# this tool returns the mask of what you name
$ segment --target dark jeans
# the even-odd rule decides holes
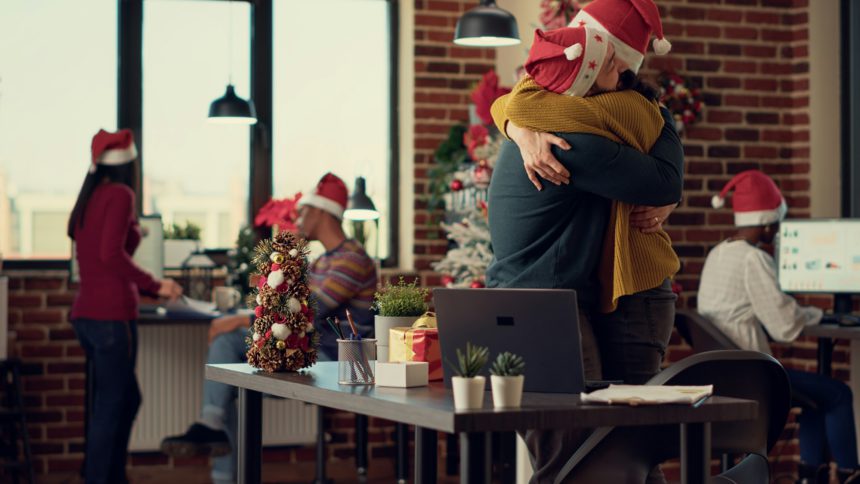
[[[812,400],[818,408],[814,410],[803,407],[801,414],[798,418],[800,451],[801,461],[809,465],[816,466],[825,462],[825,451],[828,447],[839,468],[852,469],[858,468],[857,449],[855,434],[855,421],[852,406],[852,391],[845,383],[823,375],[790,369],[786,369],[791,386]]]
[[[93,369],[92,400],[94,405],[89,415],[88,430],[86,437],[86,482],[95,484],[108,483],[113,484],[127,482],[125,471],[128,444],[133,423],[141,402],[141,396],[135,372],[138,338],[136,321],[98,321],[78,318],[71,323]]]

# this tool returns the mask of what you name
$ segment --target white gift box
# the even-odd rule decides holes
[[[377,361],[375,369],[375,383],[377,386],[406,388],[410,387],[425,386],[428,384],[429,371],[429,363],[417,361],[397,362],[381,362]]]

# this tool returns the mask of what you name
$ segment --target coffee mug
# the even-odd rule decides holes
[[[231,287],[216,287],[213,292],[213,301],[218,311],[223,312],[227,312],[236,308],[241,299],[241,295],[239,291]]]

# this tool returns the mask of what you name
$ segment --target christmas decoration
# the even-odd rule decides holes
[[[541,11],[539,18],[540,23],[543,25],[543,30],[551,30],[568,26],[570,22],[582,8],[578,1],[574,0],[542,0],[540,5]]]
[[[298,217],[298,203],[301,198],[301,193],[297,193],[293,198],[286,198],[278,200],[274,199],[270,199],[258,212],[254,220],[255,226],[260,227],[270,227],[277,226],[279,231],[287,231],[294,232],[297,230],[295,223]]]
[[[659,101],[665,105],[673,115],[677,131],[682,133],[684,127],[691,125],[700,120],[704,104],[701,90],[688,79],[675,73],[664,72],[659,76],[658,81],[660,88],[660,96]]]
[[[479,206],[468,212],[467,216],[457,223],[441,223],[442,227],[448,232],[448,238],[455,243],[456,247],[450,249],[442,260],[433,264],[433,269],[444,274],[442,281],[446,287],[468,287],[477,288],[484,287],[484,274],[493,256],[490,241],[490,235],[488,223],[485,212],[486,204],[481,202]]]
[[[247,358],[250,365],[268,372],[283,371],[296,371],[311,366],[316,362],[319,337],[313,326],[314,311],[307,306],[310,293],[308,285],[307,242],[294,234],[282,231],[271,239],[265,239],[257,245],[252,262],[259,276],[256,294],[249,295],[249,302],[253,305],[256,317],[246,341],[249,346]]]

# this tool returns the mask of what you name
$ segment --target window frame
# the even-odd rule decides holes
[[[842,217],[860,217],[860,48],[856,47],[860,44],[860,5],[851,0],[841,0],[841,86],[842,110],[841,115],[842,161],[841,180],[842,204]]]

